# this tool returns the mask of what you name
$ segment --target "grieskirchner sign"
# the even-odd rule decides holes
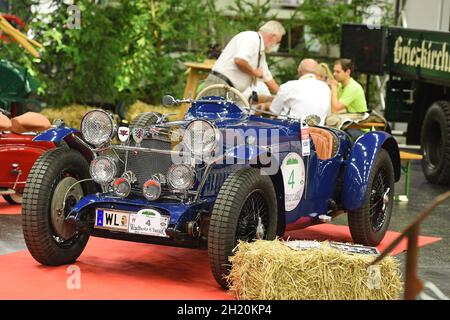
[[[390,54],[391,67],[391,71],[405,73],[411,73],[412,76],[438,78],[445,81],[450,81],[450,33],[442,32],[432,32],[416,30],[409,30],[394,28],[390,30],[389,41],[391,42],[389,46],[392,50]]]

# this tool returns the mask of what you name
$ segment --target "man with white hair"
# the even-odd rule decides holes
[[[320,125],[324,125],[325,118],[331,111],[331,91],[328,85],[324,82],[317,79],[319,65],[314,59],[303,59],[299,65],[297,71],[299,79],[282,84],[270,107],[271,112],[278,115],[286,115],[296,119],[305,118],[310,115],[316,115],[320,117]]]
[[[241,92],[243,92],[253,83],[260,79],[266,84],[271,92],[275,94],[278,90],[279,86],[273,78],[266,61],[266,53],[277,51],[282,37],[286,32],[284,28],[279,22],[273,20],[267,22],[260,28],[258,32],[252,31],[245,31],[234,36],[224,49],[212,69],[205,82],[205,87],[215,84],[226,84],[235,88]]]

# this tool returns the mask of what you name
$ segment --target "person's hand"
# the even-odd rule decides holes
[[[263,78],[263,70],[262,68],[258,68],[253,70],[253,75],[257,78]]]
[[[332,88],[336,88],[337,90],[339,83],[337,80],[330,80],[330,85]]]

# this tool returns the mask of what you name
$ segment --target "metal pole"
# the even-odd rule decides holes
[[[367,74],[366,81],[366,98],[367,106],[369,105],[370,99],[370,85],[371,75],[369,74]]]
[[[408,234],[408,239],[406,267],[405,284],[405,291],[404,296],[405,300],[415,300],[417,296],[423,289],[423,285],[418,275],[418,255],[419,251],[418,246],[418,238],[419,234],[420,226],[419,224],[415,224]]]
[[[400,1],[402,0],[396,0],[395,7],[395,25],[399,25],[400,15]]]

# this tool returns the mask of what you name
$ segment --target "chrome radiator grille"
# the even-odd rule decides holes
[[[142,195],[142,188],[144,183],[151,178],[154,174],[159,173],[166,175],[169,168],[172,164],[171,156],[162,154],[155,153],[128,151],[126,171],[130,170],[136,175],[137,181],[132,188],[132,193],[136,195]],[[141,147],[146,148],[151,148],[163,150],[171,150],[171,143],[164,141],[152,139],[146,139],[141,142]],[[129,146],[135,146],[134,141]]]

